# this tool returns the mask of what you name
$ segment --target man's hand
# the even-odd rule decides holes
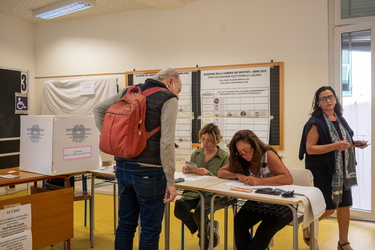
[[[163,202],[166,203],[172,202],[176,197],[177,196],[177,192],[175,186],[167,186]]]

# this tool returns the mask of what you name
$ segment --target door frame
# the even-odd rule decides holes
[[[369,22],[371,23],[366,23],[347,25],[336,27],[334,28],[333,49],[332,67],[333,71],[333,87],[338,90],[339,98],[342,99],[341,92],[341,34],[344,33],[359,31],[364,30],[370,30],[371,34],[371,52],[371,85],[373,86],[371,89],[371,95],[375,98],[375,22]],[[372,191],[371,200],[371,211],[364,211],[351,209],[351,218],[369,220],[375,220],[375,198],[373,194],[375,194],[375,171],[373,171],[375,157],[372,157],[371,162],[371,193]],[[371,139],[369,139],[370,143],[374,140],[375,134],[375,126],[372,126],[371,131]],[[375,109],[372,109],[371,114],[371,119],[373,125],[374,123]],[[371,154],[375,156],[375,147],[371,147]],[[374,98],[371,98],[371,106],[374,106]]]

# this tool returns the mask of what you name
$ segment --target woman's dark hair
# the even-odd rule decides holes
[[[334,108],[334,111],[337,115],[342,116],[343,109],[339,101],[333,88],[329,86],[322,86],[316,91],[312,104],[312,110],[311,115],[314,116],[322,116],[323,112],[321,108],[320,108],[318,104],[319,100],[319,96],[321,92],[328,90],[332,92],[335,97],[336,101],[336,104]]]
[[[268,151],[272,151],[281,158],[278,154],[277,151],[270,146],[261,141],[255,134],[255,133],[250,130],[241,130],[236,132],[232,138],[229,145],[230,154],[229,159],[229,166],[232,172],[246,174],[244,175],[249,175],[248,168],[249,164],[253,164],[257,167],[257,172],[253,174],[258,174],[260,170],[262,162],[263,155]],[[242,141],[250,144],[253,149],[254,153],[253,160],[252,158],[251,163],[247,161],[241,156],[238,153],[236,146],[237,141]]]

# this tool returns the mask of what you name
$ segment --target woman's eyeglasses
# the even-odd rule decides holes
[[[243,156],[247,155],[251,152],[251,148],[247,149],[245,149],[241,152],[237,152],[236,155],[243,157]]]
[[[321,97],[317,100],[321,101],[326,102],[324,101],[331,100],[335,99],[335,96],[334,95],[330,95],[328,96]]]

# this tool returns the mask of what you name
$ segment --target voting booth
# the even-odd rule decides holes
[[[20,170],[49,175],[64,174],[96,169],[100,166],[99,149],[99,132],[95,125],[93,116],[66,116],[44,115],[34,115],[32,116],[21,116],[21,123],[20,164]]]

